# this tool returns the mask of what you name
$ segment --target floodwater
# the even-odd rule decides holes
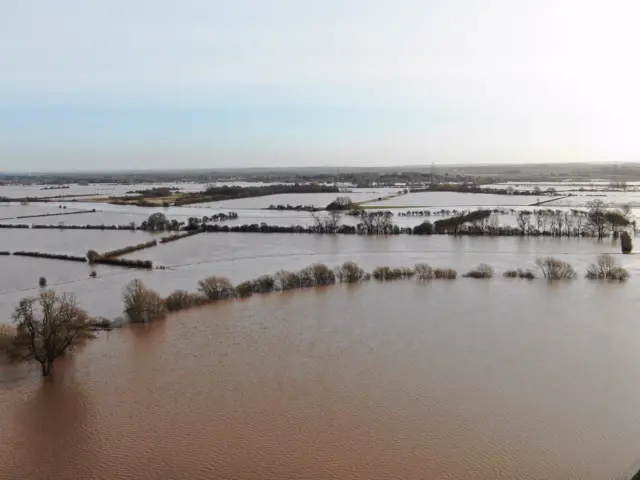
[[[60,253],[83,256],[91,249],[101,252],[112,250],[149,241],[155,239],[159,240],[164,234],[152,234],[144,231],[82,230],[34,229],[0,229],[0,251],[33,251],[51,253]]]
[[[130,191],[137,191],[155,188],[167,187],[180,189],[181,191],[190,192],[200,191],[205,189],[206,185],[201,183],[181,182],[173,182],[169,183],[157,183],[151,184],[147,183],[131,184],[127,185],[123,184],[91,184],[87,185],[69,184],[67,188],[45,189],[46,185],[31,185],[27,186],[19,185],[0,185],[0,197],[15,198],[33,197],[34,198],[64,196],[81,196],[85,195],[106,196],[125,196]]]
[[[473,208],[479,206],[501,206],[532,205],[542,198],[541,197],[520,195],[477,194],[469,193],[447,192],[419,192],[395,197],[370,204],[380,208],[404,206],[411,207],[460,207]]]
[[[351,189],[346,193],[312,193],[290,194],[279,194],[264,196],[227,200],[198,204],[198,207],[220,208],[227,209],[251,209],[266,208],[272,205],[302,205],[306,206],[310,205],[323,208],[340,196],[347,196],[354,202],[358,202],[373,201],[377,199],[388,195],[397,194],[402,189]]]
[[[640,381],[640,323],[636,314],[640,296],[634,284],[554,283],[501,280],[492,281],[414,282],[371,283],[274,294],[218,304],[176,315],[149,326],[133,326],[103,334],[83,351],[59,364],[52,378],[42,381],[36,369],[12,368],[0,372],[0,478],[9,480],[124,479],[396,479],[589,480],[618,479],[640,456]]]
[[[22,297],[38,293],[37,284],[39,276],[46,276],[51,288],[76,294],[80,304],[92,314],[112,318],[122,314],[121,293],[124,285],[137,277],[164,296],[177,289],[195,291],[199,280],[214,275],[225,276],[237,283],[282,269],[297,270],[319,261],[332,267],[347,261],[355,261],[369,271],[378,266],[410,267],[420,262],[426,262],[434,266],[455,268],[461,274],[481,263],[492,265],[500,277],[505,270],[517,268],[534,268],[535,257],[551,255],[571,263],[581,276],[600,253],[612,253],[631,274],[630,285],[640,278],[640,256],[620,254],[619,242],[588,238],[486,237],[414,236],[408,235],[384,236],[224,233],[205,233],[130,254],[126,258],[152,260],[156,266],[166,266],[166,270],[143,271],[114,267],[95,266],[99,278],[88,278],[89,265],[53,260],[0,257],[0,323],[9,321],[11,313]],[[90,247],[101,251],[146,241],[143,232],[56,231],[0,230],[0,239],[7,238],[8,250],[17,249],[22,239],[34,250],[59,251],[83,255]]]

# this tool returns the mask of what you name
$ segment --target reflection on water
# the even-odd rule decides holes
[[[634,286],[613,284],[476,281],[428,283],[401,281],[393,283],[339,286],[225,302],[173,316],[162,323],[110,332],[101,336],[74,359],[60,365],[53,378],[44,381],[32,376],[0,385],[0,478],[19,479],[117,478],[228,479],[359,479],[612,479],[625,472],[639,455],[640,351],[637,347],[640,330],[635,308],[640,298]]]

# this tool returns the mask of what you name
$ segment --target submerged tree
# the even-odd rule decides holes
[[[141,225],[141,229],[151,231],[160,231],[169,230],[171,223],[163,213],[158,212],[148,216],[147,220],[143,221]]]
[[[125,314],[132,323],[147,323],[151,321],[161,319],[166,316],[166,312],[164,300],[154,291],[149,289],[138,279],[132,281],[124,288],[123,295]]]
[[[591,279],[624,281],[628,279],[629,275],[627,270],[617,264],[614,257],[609,254],[602,254],[598,256],[596,263],[589,265],[586,275],[586,278]]]
[[[7,352],[9,356],[17,360],[34,360],[40,363],[43,377],[49,375],[53,368],[54,361],[68,350],[73,349],[92,337],[90,319],[86,312],[76,306],[75,296],[64,294],[60,296],[52,291],[46,291],[35,297],[23,299],[15,310],[13,318],[17,325],[16,334]]]
[[[334,201],[327,205],[326,209],[327,211],[338,210],[348,210],[353,207],[353,203],[350,197],[343,196],[341,197],[337,197]]]
[[[341,221],[341,216],[339,212],[334,210],[335,211],[330,211],[328,215],[324,215],[314,212],[310,212],[316,224],[318,231],[325,233],[336,233],[340,227]]]
[[[550,280],[575,279],[577,275],[572,266],[568,263],[553,257],[540,257],[535,260],[536,266],[540,269],[544,278]]]
[[[209,300],[214,301],[234,298],[236,293],[233,285],[227,278],[223,277],[212,276],[198,282],[200,292]]]
[[[607,218],[604,201],[596,199],[587,203],[589,209],[587,214],[589,225],[594,231],[599,239],[600,239],[606,236],[608,232],[608,228],[610,223]]]

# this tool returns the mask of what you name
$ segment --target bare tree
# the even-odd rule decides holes
[[[565,233],[567,237],[570,237],[573,229],[573,218],[570,211],[566,210],[562,213],[563,217],[563,221],[565,228]]]
[[[543,277],[550,280],[569,279],[574,279],[577,275],[572,266],[568,263],[553,257],[538,257],[535,261],[536,266],[541,270]]]
[[[235,289],[232,283],[227,278],[223,277],[212,276],[198,282],[200,292],[208,299],[214,301],[235,298]]]
[[[609,254],[598,255],[597,262],[589,266],[586,274],[586,278],[591,279],[600,279],[624,281],[628,279],[629,277],[628,271],[622,267],[618,266],[613,256]]]
[[[580,236],[581,235],[584,222],[585,218],[584,212],[581,211],[576,209],[572,209],[571,211],[574,223],[575,223],[575,230],[576,236]]]
[[[136,279],[130,282],[124,289],[123,296],[125,313],[132,323],[146,323],[155,320],[165,318],[166,312],[164,300],[154,291],[147,288],[141,280]]]
[[[492,213],[488,220],[488,226],[487,224],[488,232],[493,235],[496,235],[499,229],[499,219],[497,214],[496,213]]]
[[[609,223],[607,219],[603,201],[599,199],[596,199],[587,203],[589,210],[587,216],[589,225],[594,231],[599,239],[600,239],[606,236],[608,232]]]
[[[357,263],[348,261],[334,269],[336,278],[340,283],[358,283],[363,281],[368,280],[368,275]]]
[[[324,233],[336,233],[340,227],[341,221],[341,214],[337,211],[330,211],[328,216],[322,216],[322,214],[314,212],[310,212],[319,230]]]
[[[545,233],[547,232],[547,228],[550,222],[551,218],[550,214],[549,216],[549,211],[545,210],[541,210],[540,213],[542,221],[542,232]]]
[[[521,230],[521,234],[524,235],[528,233],[530,229],[530,220],[531,212],[523,210],[518,212],[516,217],[518,226]]]
[[[393,213],[388,211],[375,211],[371,212],[365,211],[360,212],[360,219],[362,223],[362,228],[369,234],[384,234],[391,233],[393,226]]]
[[[52,372],[54,361],[68,350],[77,347],[93,336],[90,329],[91,325],[90,319],[86,312],[76,306],[75,296],[65,294],[58,296],[54,291],[44,291],[39,296],[22,299],[14,311],[13,318],[17,325],[16,335],[10,348],[10,354],[14,359],[27,361],[34,360],[40,363],[43,376],[47,376]]]
[[[563,213],[562,210],[558,209],[554,211],[554,216],[556,220],[557,230],[557,236],[562,236],[563,234],[563,230],[564,222],[565,218]]]
[[[538,209],[533,212],[534,220],[536,228],[536,233],[540,236],[543,232],[544,215],[544,211],[540,209]]]

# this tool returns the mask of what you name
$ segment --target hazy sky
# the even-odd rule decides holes
[[[359,165],[600,160],[604,161],[640,161],[640,68],[638,59],[640,4],[634,0],[197,0],[0,0],[0,170],[49,170],[72,169],[322,165]]]

